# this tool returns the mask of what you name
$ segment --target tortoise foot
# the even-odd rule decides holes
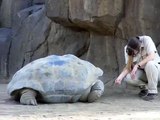
[[[103,92],[100,90],[93,90],[95,91],[91,91],[91,92],[88,96],[88,101],[89,103],[94,102],[99,99],[102,95]]]
[[[20,99],[20,103],[24,105],[37,105],[36,95],[37,95],[36,91],[29,89],[26,89],[22,90]]]

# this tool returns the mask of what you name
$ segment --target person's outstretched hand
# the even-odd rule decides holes
[[[117,78],[115,81],[116,86],[117,85],[121,85],[122,78]]]

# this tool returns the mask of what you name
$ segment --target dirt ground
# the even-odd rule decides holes
[[[118,89],[114,86],[106,87],[104,95],[97,101],[93,103],[80,103],[80,102],[72,104],[40,104],[37,106],[33,106],[21,105],[11,100],[9,96],[6,91],[7,84],[0,84],[0,120],[160,120],[160,97],[153,101],[148,102],[141,99],[137,96],[138,91],[134,89],[126,89],[118,88]]]

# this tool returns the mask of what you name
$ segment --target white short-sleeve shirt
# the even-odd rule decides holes
[[[141,43],[142,41],[140,52],[133,58],[133,62],[138,63],[147,57],[148,55],[149,54],[153,52],[155,52],[156,53],[154,61],[155,61],[159,63],[160,61],[160,57],[158,53],[155,45],[151,37],[147,36],[143,35],[145,36],[139,36]],[[127,65],[128,57],[128,56],[126,52],[127,44],[124,48],[125,58],[125,62]]]

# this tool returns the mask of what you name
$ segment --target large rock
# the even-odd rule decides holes
[[[21,22],[21,26],[19,26],[13,34],[12,40],[11,53],[9,57],[9,71],[10,75],[14,74],[15,72],[29,62],[30,62],[34,59],[39,58],[48,54],[47,51],[46,41],[47,39],[50,28],[50,23],[51,21],[46,17],[45,16],[45,10],[43,5],[40,10],[39,8],[38,11],[34,12],[31,14],[25,17]],[[27,8],[27,11],[23,10],[23,12],[28,12],[33,10],[34,8],[33,6],[32,9]]]
[[[33,0],[33,4],[44,4],[45,2],[45,0]]]
[[[67,0],[68,1],[64,0],[46,0],[46,5],[45,3],[47,16],[56,22],[62,24],[66,26],[73,26],[73,25],[69,19],[69,1]]]
[[[89,43],[89,33],[85,31],[73,31],[72,29],[64,28],[64,27],[57,24],[53,22],[52,21],[51,30],[48,39],[48,48],[49,54],[57,54],[61,55],[71,53],[69,54],[73,54],[79,57],[83,57],[88,51]]]
[[[63,0],[47,0],[46,4],[47,12],[47,16],[56,22],[61,24],[65,26],[73,27],[77,27],[83,29],[92,30],[98,32],[102,34],[110,35],[114,35],[115,30],[120,19],[123,13],[123,4],[124,6],[123,0],[117,0],[116,2],[112,0],[100,0],[102,1],[94,0],[67,0],[69,1]]]
[[[0,5],[1,7],[2,0],[0,0]]]
[[[105,81],[112,80],[119,74],[124,66],[124,51],[123,49],[129,37],[146,34],[151,36],[155,42],[157,47],[160,37],[158,32],[160,31],[159,23],[160,15],[160,8],[158,7],[160,3],[159,1],[142,0],[138,1],[134,0],[127,1],[123,0],[115,0],[117,1],[109,0],[100,0],[102,1],[94,0],[71,0],[67,1],[63,0],[57,1],[59,0],[47,0],[46,2],[47,16],[57,23],[58,23],[64,26],[90,31],[91,34],[89,48],[87,52],[87,55],[85,59],[87,59],[93,63],[103,68]],[[98,34],[96,36],[95,30]],[[54,37],[51,38],[54,39]]]
[[[152,0],[139,0],[141,1],[133,0],[129,0],[131,1],[126,1],[125,6],[125,16],[122,20],[120,25],[119,26],[120,31],[122,32],[121,34],[123,38],[128,38],[132,36],[142,35],[144,34],[148,35],[152,37],[156,44],[156,46],[159,42],[160,36],[159,37],[160,25],[159,21],[160,19],[160,1],[156,0],[150,1]]]
[[[100,67],[100,68],[104,70],[104,74],[102,79],[104,83],[106,83],[115,79],[119,73],[122,69],[123,63],[124,65],[123,52],[123,46],[125,45],[126,41],[121,40],[117,40],[118,38],[111,37],[107,36],[96,35],[92,34],[90,40],[91,41],[90,43],[89,50],[88,50],[86,59],[88,60],[95,65]]]
[[[20,24],[18,20],[19,18],[20,17],[21,17],[18,13],[22,10],[27,8],[31,6],[32,4],[32,0],[13,0],[12,2],[11,11],[12,9],[11,16],[12,20],[11,18],[12,26],[12,27],[16,26]]]
[[[160,35],[159,37],[160,25],[159,21],[160,19],[160,1],[156,0],[87,0],[46,0],[45,2],[46,12],[45,9],[42,13],[41,5],[44,4],[44,0],[14,0],[14,2],[6,3],[10,0],[3,0],[1,10],[3,10],[3,13],[0,19],[1,19],[2,25],[10,27],[11,19],[12,21],[12,44],[9,57],[9,71],[10,75],[15,72],[27,63],[33,60],[38,58],[43,57],[49,54],[64,54],[71,53],[77,56],[90,61],[98,66],[104,70],[103,82],[107,82],[114,79],[121,71],[124,66],[124,52],[123,48],[130,37],[145,34],[151,36],[155,42],[156,46],[160,46],[160,41],[159,43]],[[10,14],[10,7],[12,8],[12,12]]]
[[[0,18],[1,26],[4,27],[11,27],[11,10],[12,0],[2,0],[0,11]]]
[[[16,16],[18,12],[19,11],[28,7],[32,5],[32,0],[2,0],[2,3],[0,11],[0,14],[1,18],[0,16],[1,26],[4,27],[12,27],[12,22],[16,21],[16,17],[18,16]]]
[[[9,53],[10,41],[9,37],[10,37],[11,30],[7,28],[0,28],[0,78],[3,79],[1,78],[6,78],[8,75],[8,59]]]

